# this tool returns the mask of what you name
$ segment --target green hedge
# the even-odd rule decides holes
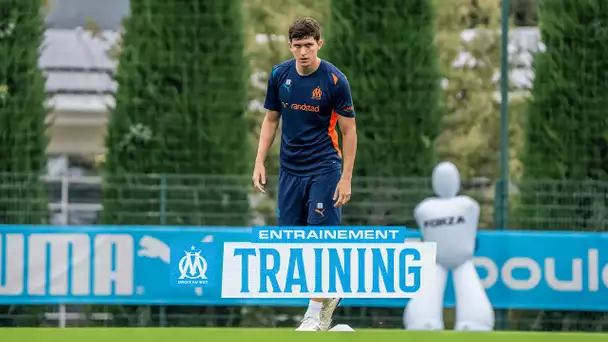
[[[331,0],[329,26],[327,32],[326,51],[327,59],[345,73],[349,80],[357,115],[358,147],[353,184],[353,201],[344,209],[345,221],[350,224],[404,224],[405,217],[411,217],[412,208],[398,204],[406,200],[410,203],[423,195],[386,192],[386,186],[397,188],[398,184],[393,185],[368,182],[363,184],[356,180],[362,177],[429,177],[435,162],[435,140],[439,133],[442,114],[440,104],[441,92],[437,50],[434,45],[434,11],[430,0],[379,0],[375,1]],[[377,203],[396,203],[394,208],[378,207]],[[426,184],[419,184],[420,191],[424,190]]]
[[[247,105],[247,62],[244,58],[244,29],[241,0],[170,1],[151,0],[147,1],[131,1],[131,16],[125,23],[126,31],[116,79],[119,85],[116,97],[117,104],[112,114],[107,141],[108,152],[105,165],[107,180],[105,185],[103,222],[116,224],[242,225],[247,223],[249,208],[247,201],[248,178],[228,176],[232,174],[242,175],[250,172],[246,121],[243,116]]]
[[[602,213],[606,208],[604,197],[605,186],[597,181],[608,181],[608,79],[604,76],[608,68],[608,61],[605,57],[608,52],[608,31],[605,13],[608,9],[608,2],[600,0],[563,0],[541,2],[540,10],[542,39],[546,47],[546,52],[537,54],[535,61],[535,81],[526,116],[525,148],[522,158],[524,170],[521,188],[521,208],[518,219],[522,221],[523,229],[605,230],[608,226]]]
[[[42,0],[7,0],[0,3],[0,68],[0,224],[39,224],[48,221],[48,212],[46,198],[40,176],[45,172],[47,139],[46,133],[45,80],[41,71],[38,67],[39,51],[43,40],[44,24],[41,12]]]
[[[526,115],[527,121],[525,129],[525,152],[522,157],[524,170],[523,179],[519,187],[519,200],[516,212],[517,226],[522,229],[581,231],[607,231],[608,225],[605,217],[608,204],[606,200],[608,173],[608,78],[606,78],[608,45],[608,2],[604,0],[561,0],[540,2],[540,27],[542,40],[546,46],[546,51],[535,56],[535,78],[531,97]],[[606,314],[594,312],[565,312],[545,311],[540,313],[526,312],[515,318],[521,321],[535,321],[534,329],[550,331],[606,331]]]

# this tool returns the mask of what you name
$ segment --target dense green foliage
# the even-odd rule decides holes
[[[0,181],[2,185],[0,192],[0,224],[41,224],[49,218],[43,184],[40,179],[45,167],[47,140],[46,132],[45,83],[44,77],[38,67],[39,50],[43,39],[44,24],[42,14],[34,9],[40,8],[43,2],[39,0],[8,0],[0,2],[0,66]]]
[[[345,73],[349,81],[357,115],[358,148],[355,169],[355,177],[428,177],[435,163],[435,140],[440,132],[442,114],[440,106],[441,93],[437,51],[434,45],[434,11],[430,0],[414,0],[405,2],[397,0],[364,1],[346,0],[332,0],[326,38],[327,59]],[[373,206],[363,203],[401,203],[403,194],[396,194],[386,190],[386,184],[369,182],[358,186],[355,190],[353,201],[344,212],[349,224],[403,224],[403,217],[411,217],[411,208],[400,206],[393,208]],[[350,210],[359,214],[349,216]]]
[[[250,171],[249,145],[244,114],[247,107],[247,63],[244,57],[244,26],[241,0],[216,1],[206,0],[188,1],[131,1],[131,16],[125,24],[125,32],[116,80],[120,83],[116,96],[116,105],[108,128],[103,222],[115,224],[244,225],[248,223],[247,178],[223,176],[233,174],[242,175]]]
[[[608,187],[608,99],[605,95],[608,91],[608,79],[604,76],[608,67],[608,62],[605,57],[608,52],[608,2],[601,0],[562,0],[541,2],[540,13],[542,39],[547,51],[536,56],[535,63],[535,77],[534,86],[526,115],[525,138],[525,149],[522,158],[524,172],[520,190],[520,200],[516,218],[523,229],[605,231],[607,227],[605,216],[608,206],[605,195]],[[546,311],[532,319],[537,323],[536,329],[553,331],[568,330],[600,331],[605,328],[606,314],[587,312],[556,312]]]
[[[608,61],[605,57],[608,52],[608,18],[604,15],[608,9],[608,2],[600,0],[565,0],[543,2],[540,10],[542,39],[546,47],[546,52],[538,54],[535,61],[535,80],[526,118],[525,150],[522,156],[524,171],[521,193],[522,212],[519,219],[525,222],[525,229],[606,230],[604,189],[592,181],[608,181],[608,99],[605,95],[608,91],[608,79],[602,76],[608,68]],[[560,181],[555,183],[541,182],[541,180]],[[571,181],[585,181],[575,184]]]

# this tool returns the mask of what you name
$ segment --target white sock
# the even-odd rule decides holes
[[[309,302],[308,308],[305,314],[306,317],[314,317],[318,319],[320,316],[320,312],[322,308],[323,304],[322,302],[318,302],[311,300]]]

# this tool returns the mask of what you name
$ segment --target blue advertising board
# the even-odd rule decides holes
[[[144,305],[249,305],[304,306],[309,300],[283,298],[263,299],[221,298],[221,278],[230,275],[231,269],[222,269],[224,242],[252,242],[252,228],[218,227],[200,227],[88,226],[69,227],[51,226],[0,226],[0,304],[107,304]],[[480,231],[475,264],[494,308],[578,310],[608,311],[608,233],[500,231]],[[206,280],[195,286],[176,286],[181,260],[194,251],[204,257]],[[408,299],[350,299],[343,300],[343,306],[404,307]],[[449,307],[455,305],[451,282],[449,280],[444,303]],[[408,230],[407,237],[416,238],[417,232]]]

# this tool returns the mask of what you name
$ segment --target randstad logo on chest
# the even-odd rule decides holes
[[[412,298],[433,284],[436,258],[436,243],[416,242],[405,242],[405,227],[255,227],[252,242],[228,242],[224,244],[223,259],[222,298]]]
[[[320,106],[315,106],[304,104],[291,104],[290,108],[293,110],[303,111],[310,112],[314,112],[319,113],[320,111]]]

